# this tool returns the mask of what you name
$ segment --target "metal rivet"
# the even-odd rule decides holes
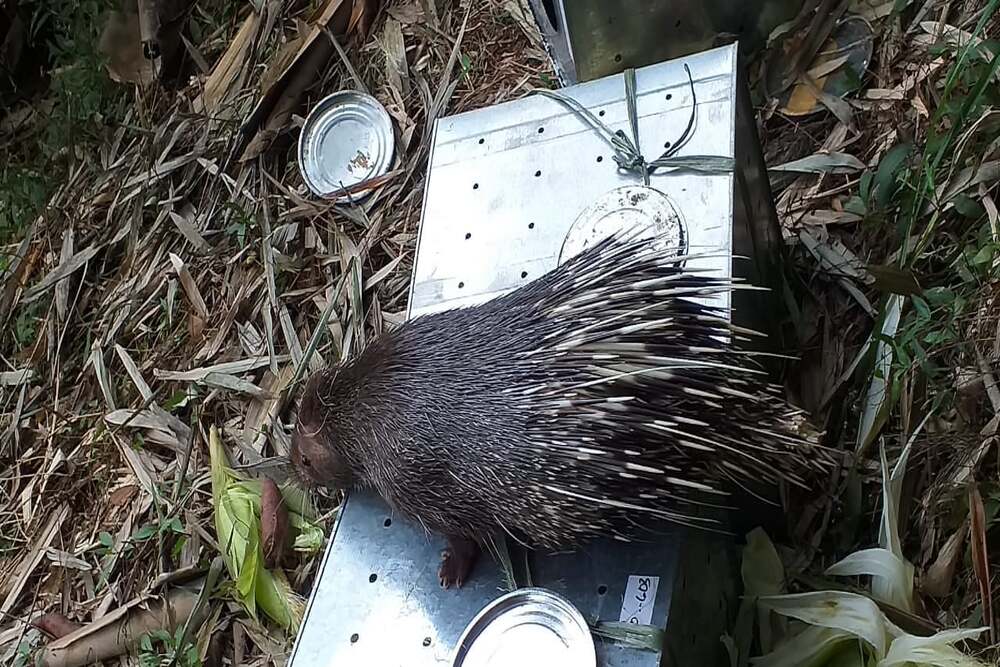
[[[465,235],[465,239],[467,240],[471,238],[471,233],[466,233]]]
[[[598,156],[596,159],[597,162],[599,163],[603,161],[603,156]]]
[[[522,279],[527,277],[528,273],[526,271],[522,271],[521,273],[521,277]]]
[[[464,287],[464,282],[459,282],[458,284],[458,288],[460,288],[460,289]]]
[[[538,170],[534,173],[535,177],[540,177],[542,171]]]
[[[606,585],[600,585],[597,590],[598,594],[602,596],[606,594],[608,589]]]
[[[528,227],[529,229],[533,229],[535,225],[535,223],[531,222],[533,223],[529,223]]]
[[[478,141],[479,144],[481,145],[485,143],[485,139],[484,138],[480,138]]]
[[[351,635],[350,640],[352,644],[357,642],[359,639],[359,634],[355,633]]]
[[[391,518],[386,518],[383,523],[384,527],[390,527],[392,523],[392,522]]]
[[[429,637],[425,637],[422,643],[424,647],[427,647],[431,645],[432,641],[433,640]]]
[[[479,184],[478,183],[474,183],[473,185],[473,189],[477,189],[479,188]]]
[[[378,578],[376,573],[372,573],[369,577],[369,581],[370,583],[374,583],[377,579]]]

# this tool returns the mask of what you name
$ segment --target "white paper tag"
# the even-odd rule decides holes
[[[654,604],[659,580],[658,576],[649,576],[629,575],[621,609],[619,621],[634,624],[647,625],[651,624]]]

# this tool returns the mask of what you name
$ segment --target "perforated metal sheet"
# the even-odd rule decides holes
[[[441,119],[436,123],[410,300],[410,317],[494,298],[555,267],[568,230],[582,210],[613,188],[637,182],[615,170],[608,147],[558,103],[538,96]],[[352,494],[342,510],[290,662],[296,667],[365,665],[423,667],[446,665],[462,629],[487,602],[502,594],[500,571],[487,557],[461,591],[441,590],[435,574],[443,541],[396,517],[386,528],[386,505],[367,494]],[[654,175],[650,184],[665,194],[682,218],[690,251],[711,251],[717,256],[692,262],[722,276],[759,274],[757,256],[777,238],[752,123],[740,101],[735,47],[725,47],[637,71],[642,152],[653,158],[681,134],[690,114],[691,94],[682,63],[687,62],[695,80],[698,103],[696,131],[683,154],[709,154],[736,157],[737,173],[724,175],[681,173]],[[723,549],[717,544],[676,534],[652,544],[594,543],[579,554],[531,554],[532,585],[550,588],[570,599],[589,620],[616,621],[625,616],[626,596],[635,596],[639,579],[657,579],[653,605],[645,607],[649,622],[665,629],[673,664],[716,664],[722,650],[718,638],[731,611],[726,598],[734,582],[731,559],[706,557]],[[621,75],[564,89],[616,129],[628,127]],[[599,664],[603,667],[656,667],[663,656],[597,641]],[[735,262],[727,256],[732,250],[755,257],[748,263]]]

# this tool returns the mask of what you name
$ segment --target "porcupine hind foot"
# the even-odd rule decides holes
[[[446,589],[452,586],[460,588],[467,579],[480,554],[480,546],[474,541],[463,537],[449,536],[448,541],[448,546],[443,552],[438,574],[441,586]]]

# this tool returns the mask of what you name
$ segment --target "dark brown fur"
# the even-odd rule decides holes
[[[637,514],[689,525],[705,525],[704,506],[725,502],[724,485],[787,480],[799,483],[808,471],[825,470],[830,460],[792,431],[794,413],[751,361],[731,344],[740,336],[716,310],[689,300],[730,290],[729,282],[686,273],[641,242],[609,239],[524,287],[482,305],[421,317],[378,339],[348,363],[315,374],[306,383],[291,451],[294,463],[315,483],[375,490],[395,509],[433,531],[448,536],[452,545],[440,574],[445,584],[461,578],[469,543],[503,531],[535,547],[573,547],[598,534],[631,540]]]

